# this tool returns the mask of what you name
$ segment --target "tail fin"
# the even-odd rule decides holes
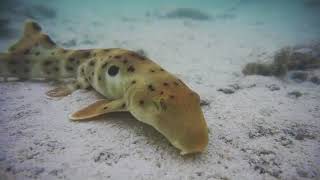
[[[35,22],[29,20],[25,23],[23,35],[20,40],[10,47],[6,53],[0,53],[0,77],[6,79],[9,77],[16,77],[20,79],[28,79],[40,77],[47,77],[54,76],[54,73],[48,74],[43,72],[45,68],[40,69],[41,60],[48,58],[46,54],[46,50],[52,50],[56,48],[56,44],[49,38],[49,36],[41,32],[41,27]],[[52,60],[50,63],[54,64]]]
[[[41,46],[44,48],[48,49],[55,48],[56,44],[51,40],[49,36],[41,32],[41,27],[35,22],[31,20],[27,20],[25,23],[23,36],[21,38],[18,42],[11,46],[8,51],[13,54],[27,54],[34,47]]]

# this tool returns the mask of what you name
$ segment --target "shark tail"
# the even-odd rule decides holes
[[[76,68],[71,69],[69,66],[75,67],[75,65],[71,64],[72,65],[66,64],[65,59],[68,55],[69,51],[58,47],[51,39],[47,34],[42,33],[41,28],[36,22],[29,20],[25,22],[23,35],[16,43],[9,47],[8,52],[0,53],[0,77],[5,79],[12,77],[25,80],[32,79],[50,79],[57,80],[63,78],[70,77],[74,75]]]
[[[31,20],[28,20],[25,22],[23,35],[20,40],[11,46],[8,50],[10,53],[19,54],[27,54],[34,48],[40,46],[47,49],[51,49],[56,48],[56,45],[47,34],[42,33],[40,25],[35,22]]]

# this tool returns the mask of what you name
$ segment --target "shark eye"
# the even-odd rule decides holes
[[[117,75],[119,71],[119,67],[117,66],[114,65],[110,66],[108,70],[108,74],[111,76],[113,76]]]

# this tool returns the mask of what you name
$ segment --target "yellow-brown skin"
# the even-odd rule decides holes
[[[0,75],[5,78],[10,77],[15,77],[27,79],[43,78],[57,80],[69,77],[76,78],[73,82],[57,88],[48,92],[47,96],[58,97],[67,95],[78,89],[92,87],[107,98],[98,101],[70,115],[70,119],[75,120],[81,120],[91,118],[106,113],[120,111],[128,111],[136,118],[140,121],[152,126],[165,136],[174,146],[181,150],[181,154],[185,154],[199,152],[203,152],[208,144],[208,132],[206,123],[200,105],[200,99],[198,95],[190,89],[180,80],[146,57],[140,55],[132,51],[121,49],[67,50],[58,47],[52,42],[48,36],[42,33],[39,25],[31,21],[27,21],[25,26],[25,30],[23,38],[9,49],[9,53],[4,53],[0,54]]]

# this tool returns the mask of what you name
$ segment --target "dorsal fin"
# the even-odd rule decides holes
[[[31,20],[27,20],[25,23],[23,36],[22,37],[19,41],[11,46],[8,51],[11,53],[23,53],[30,50],[31,49],[36,46],[41,46],[45,48],[50,49],[56,47],[56,44],[51,40],[49,36],[41,32],[41,28],[40,25],[35,22]]]
[[[40,25],[33,21],[29,20],[28,19],[25,23],[24,30],[24,36],[32,36],[33,34],[37,34],[41,33],[42,27],[41,29]]]

